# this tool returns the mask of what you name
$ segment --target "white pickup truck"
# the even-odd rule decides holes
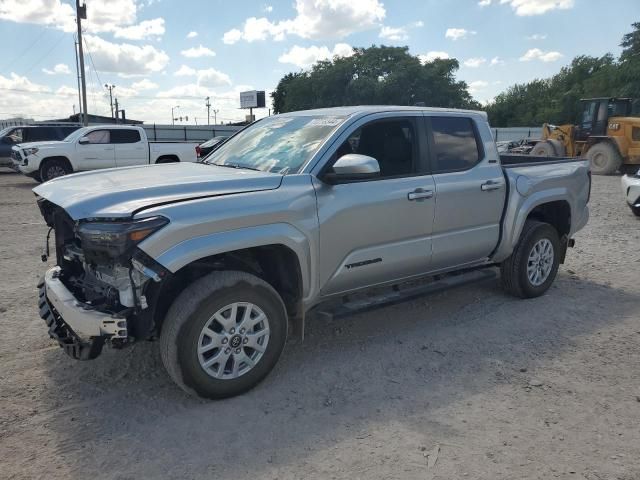
[[[197,142],[149,142],[143,128],[135,126],[102,125],[82,128],[77,130],[61,141],[25,143],[14,146],[12,150],[12,160],[15,167],[22,173],[39,181],[47,181],[53,178],[76,172],[82,171],[160,163],[185,162],[193,162],[197,160],[196,150]]]

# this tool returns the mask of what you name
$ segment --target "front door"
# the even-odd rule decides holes
[[[318,179],[314,180],[318,206],[320,244],[319,261],[321,294],[329,295],[384,283],[425,273],[429,270],[431,254],[431,233],[434,211],[434,181],[428,170],[421,139],[424,126],[419,115],[380,114],[368,121],[361,120],[338,139],[336,149],[328,154],[328,160],[321,171],[329,171],[336,160],[346,153],[358,153],[376,158],[380,166],[380,178],[329,186]]]
[[[469,116],[427,116],[426,120],[432,147],[432,163],[436,192],[436,208],[433,229],[433,249],[432,266],[435,271],[474,263],[488,257],[497,245],[500,233],[500,223],[505,200],[506,184],[487,122],[476,122]],[[485,153],[484,141],[488,148]]]
[[[115,167],[115,152],[114,145],[111,141],[110,135],[110,131],[106,129],[90,131],[84,138],[88,140],[88,143],[77,143],[77,152],[79,161],[75,167],[78,170],[91,170]]]

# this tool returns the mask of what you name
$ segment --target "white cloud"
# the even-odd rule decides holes
[[[263,9],[265,12],[270,13],[273,11],[273,6],[269,5],[266,5]]]
[[[13,72],[12,72],[9,77],[5,77],[0,74],[0,88],[7,89],[11,89],[24,90],[30,92],[46,92],[50,91],[50,88],[46,86],[33,83],[28,78],[24,76],[20,76]],[[2,95],[3,98],[6,95]]]
[[[193,76],[197,74],[197,71],[194,69],[185,65],[183,65],[173,74],[176,76]]]
[[[145,45],[141,46],[124,43],[120,44],[109,42],[97,36],[91,35],[85,35],[84,37],[96,68],[100,72],[118,73],[124,75],[144,75],[162,71],[169,62],[169,57],[165,52],[150,45]]]
[[[574,6],[575,0],[492,0],[480,0],[478,4],[483,7],[492,4],[509,4],[518,16],[525,16],[540,15],[556,9],[570,9]]]
[[[243,36],[243,32],[239,30],[234,28],[224,33],[223,38],[223,42],[226,44],[234,44],[241,40]]]
[[[150,37],[159,37],[165,34],[165,22],[163,18],[157,18],[155,19],[142,21],[139,24],[117,29],[113,35],[117,38],[123,38],[133,40],[141,40]]]
[[[229,30],[223,35],[223,41],[228,44],[235,43],[241,39],[250,42],[271,38],[275,40],[282,40],[288,35],[294,35],[307,39],[318,39],[343,38],[353,33],[377,27],[386,16],[386,12],[382,3],[378,0],[296,0],[295,4],[296,14],[294,18],[282,20],[274,23],[264,17],[260,18],[252,17],[247,19],[242,27]]]
[[[467,67],[472,68],[477,68],[479,67],[487,61],[486,58],[480,57],[476,57],[478,58],[470,58],[464,61],[464,65]]]
[[[138,91],[143,90],[150,90],[157,89],[159,86],[155,83],[145,78],[139,81],[132,84],[131,88]]]
[[[417,55],[422,64],[428,63],[433,61],[437,59],[449,59],[450,55],[446,52],[440,51],[430,51],[425,54]]]
[[[546,34],[532,34],[534,35],[527,36],[526,39],[529,40],[544,40],[548,37],[547,36]]]
[[[539,60],[545,62],[553,62],[558,60],[564,56],[560,52],[554,51],[545,52],[537,48],[529,49],[521,58],[520,56],[520,61],[526,61]]]
[[[474,35],[478,32],[474,31],[470,31],[463,28],[448,28],[445,34],[445,38],[449,38],[455,41],[461,39],[465,39],[470,35]]]
[[[321,60],[331,59],[335,56],[346,57],[353,55],[353,50],[351,46],[343,43],[339,43],[334,46],[333,51],[325,46],[313,46],[306,48],[295,45],[288,51],[279,57],[278,61],[281,63],[286,63],[295,65],[301,68],[306,68]]]
[[[399,27],[395,27],[383,26],[380,31],[379,37],[393,42],[403,41],[407,40],[409,36],[408,32],[410,29],[423,27],[424,23],[422,21],[418,21],[404,26]]]
[[[87,9],[87,18],[83,23],[83,29],[90,34],[109,32],[120,38],[140,40],[149,36],[160,36],[164,34],[164,19],[160,18],[152,19],[136,24],[138,10],[143,4],[137,4],[135,0],[110,0],[101,2],[89,2]],[[75,16],[75,8],[67,2],[60,0],[0,0],[0,19],[21,23],[41,24],[67,32],[72,32],[76,31]]]
[[[473,81],[469,83],[469,92],[473,94],[485,89],[489,84],[487,81],[479,80],[475,81]]]
[[[230,86],[232,82],[230,78],[227,74],[220,72],[212,68],[201,70],[197,72],[198,85],[202,87],[213,88],[224,86]]]
[[[503,60],[496,56],[491,59],[490,64],[492,66],[504,65],[505,63]]]
[[[43,68],[42,70],[45,74],[50,75],[62,75],[71,74],[71,71],[68,65],[60,63],[61,64],[57,64],[51,69]]]
[[[187,34],[186,38],[190,39],[198,36],[198,32],[194,31],[191,31]]]
[[[194,47],[181,51],[182,55],[188,58],[213,57],[217,54],[214,51],[200,44],[198,47]]]

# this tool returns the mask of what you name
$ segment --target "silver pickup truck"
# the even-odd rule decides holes
[[[521,298],[538,297],[550,287],[575,233],[587,224],[591,182],[587,160],[499,156],[484,112],[423,108],[370,106],[337,108],[290,113],[262,119],[232,137],[203,163],[154,165],[81,173],[49,181],[34,189],[43,217],[54,231],[57,266],[48,270],[39,286],[39,308],[52,336],[74,359],[95,359],[105,343],[116,349],[140,340],[159,339],[162,359],[171,378],[187,392],[211,399],[237,395],[256,385],[276,365],[290,329],[301,330],[308,312],[353,295],[408,283],[497,266],[506,291]]]

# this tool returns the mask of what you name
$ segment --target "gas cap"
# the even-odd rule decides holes
[[[519,176],[516,181],[516,188],[519,193],[523,196],[528,196],[530,193],[532,189],[532,184],[530,180],[526,177],[524,176]]]

